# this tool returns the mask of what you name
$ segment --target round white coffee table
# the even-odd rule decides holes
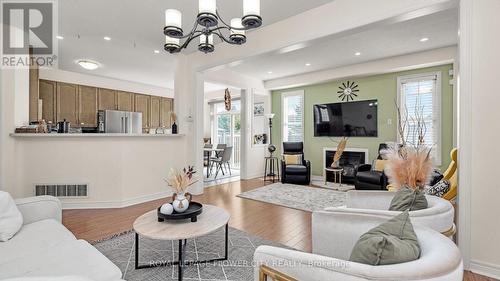
[[[342,178],[343,168],[336,168],[326,167],[325,170],[325,185],[327,185],[327,172],[333,172],[334,179],[334,183],[339,183],[339,186],[342,186]]]
[[[158,222],[157,209],[146,213],[135,220],[133,227],[135,233],[135,269],[149,268],[161,266],[178,265],[178,281],[183,280],[183,268],[187,265],[212,262],[223,260],[227,260],[228,256],[228,223],[231,215],[224,209],[210,205],[203,205],[203,211],[198,217],[197,222],[191,222],[188,218],[187,220]],[[187,240],[209,234],[223,227],[225,227],[225,256],[222,258],[207,260],[185,261],[184,259]],[[139,265],[139,235],[156,240],[168,240],[166,241],[178,240],[179,248],[178,260],[167,262],[151,262],[146,265]]]

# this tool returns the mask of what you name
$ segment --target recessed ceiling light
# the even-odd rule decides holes
[[[83,68],[89,70],[94,70],[98,68],[99,68],[99,64],[96,62],[88,60],[80,60],[76,62]]]
[[[358,56],[362,55],[361,54],[360,52],[357,52],[353,55]]]
[[[161,52],[158,50],[154,50],[155,55],[156,54],[159,54]]]
[[[429,40],[429,38],[425,37],[423,38],[422,39],[421,37],[420,42],[425,42]]]
[[[64,37],[59,35],[55,37],[58,39],[61,40],[65,39],[64,38]]]
[[[270,74],[274,73],[271,71],[266,72],[269,74]]]
[[[311,63],[306,63],[305,66],[311,66]]]
[[[110,41],[111,39],[111,38],[107,36],[106,35],[103,39],[107,41]]]

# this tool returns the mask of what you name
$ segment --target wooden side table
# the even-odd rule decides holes
[[[326,167],[325,170],[325,185],[327,185],[327,172],[333,172],[334,178],[334,183],[339,183],[339,186],[342,186],[342,178],[343,168],[336,168]]]
[[[265,157],[265,166],[264,181],[272,181],[273,183],[280,180],[279,169],[279,161],[277,157]]]

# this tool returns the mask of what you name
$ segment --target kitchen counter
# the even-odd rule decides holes
[[[35,138],[78,138],[82,137],[86,138],[99,137],[133,137],[135,138],[140,137],[155,138],[182,137],[186,135],[182,134],[133,134],[111,133],[84,133],[86,134],[78,133],[71,133],[61,134],[53,133],[49,134],[37,133],[11,133],[10,136],[13,137],[21,137],[26,138],[24,137]]]

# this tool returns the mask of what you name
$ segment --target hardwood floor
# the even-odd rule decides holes
[[[241,181],[206,188],[204,194],[194,197],[196,201],[221,207],[227,210],[231,215],[230,226],[263,238],[307,252],[311,252],[311,213],[256,201],[235,197],[242,192],[265,186],[261,179]],[[162,203],[166,201],[166,198],[119,209],[63,210],[63,224],[74,233],[77,238],[92,241],[96,241],[123,232],[131,230],[134,220],[139,216],[146,212],[156,208]],[[499,281],[494,279],[467,272],[463,275],[465,281]]]

